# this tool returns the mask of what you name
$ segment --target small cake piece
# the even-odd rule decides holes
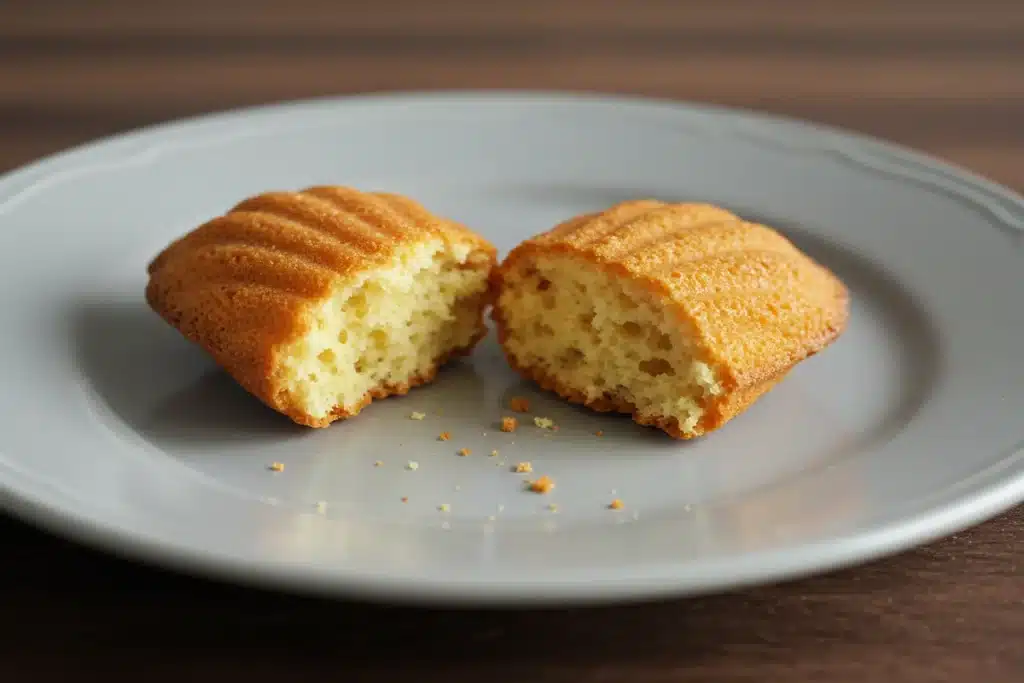
[[[497,257],[493,246],[460,224],[432,215],[415,201],[393,194],[361,192],[350,188],[322,186],[298,192],[271,192],[252,197],[172,243],[151,262],[146,297],[151,307],[189,340],[199,345],[243,387],[272,408],[305,426],[320,427],[356,414],[373,399],[408,392],[411,387],[431,381],[445,360],[468,352],[487,333],[482,314],[490,299],[488,279]]]
[[[512,366],[544,388],[597,410],[629,413],[640,424],[656,426],[676,438],[689,439],[719,428],[779,382],[797,363],[830,345],[846,327],[849,294],[841,282],[773,229],[746,221],[716,206],[642,200],[620,203],[602,212],[577,217],[517,246],[494,273],[498,297],[493,313],[502,346]]]
[[[543,494],[547,494],[555,488],[555,483],[549,476],[545,475],[536,480],[533,481],[528,484],[528,488],[533,492]]]

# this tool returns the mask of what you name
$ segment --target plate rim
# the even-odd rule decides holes
[[[934,492],[941,500],[912,515],[820,543],[798,545],[797,559],[765,561],[780,550],[755,551],[726,575],[697,583],[673,582],[669,571],[680,563],[667,563],[648,584],[621,574],[583,584],[555,580],[487,581],[456,583],[418,574],[414,582],[347,571],[313,572],[268,563],[253,565],[117,527],[101,517],[61,505],[61,495],[25,494],[31,485],[17,486],[18,473],[5,465],[0,476],[0,508],[21,520],[70,540],[149,564],[260,587],[337,597],[383,599],[426,604],[453,604],[466,602],[501,605],[551,603],[604,603],[696,595],[795,579],[864,563],[939,539],[1005,512],[1024,501],[1024,441],[988,469],[1019,469],[1005,477],[984,469],[970,476],[996,479],[974,487],[966,497],[945,490]],[[393,105],[435,102],[452,106],[513,101],[542,107],[561,104],[592,105],[627,105],[676,113],[694,111],[769,124],[780,123],[798,130],[828,134],[857,147],[865,145],[943,176],[958,186],[983,190],[1024,210],[1024,198],[1009,188],[958,165],[864,133],[752,109],[642,96],[551,90],[413,90],[366,94],[317,97],[227,109],[143,126],[76,145],[0,174],[0,217],[9,201],[64,167],[72,169],[81,158],[114,145],[112,161],[131,154],[130,144],[177,130],[200,132],[205,127],[228,124],[241,118],[287,118],[289,112],[319,107],[340,110],[352,105]]]
[[[951,173],[959,183],[966,182],[1024,208],[1024,195],[975,170],[909,146],[855,129],[758,109],[692,100],[634,94],[570,89],[483,89],[410,89],[274,100],[256,104],[225,108],[136,126],[69,146],[0,173],[0,188],[27,175],[44,171],[53,164],[71,162],[77,156],[114,145],[123,145],[178,128],[213,126],[241,117],[273,117],[285,114],[290,110],[305,110],[315,107],[327,108],[350,105],[372,106],[414,101],[459,104],[513,102],[538,104],[619,105],[650,109],[684,110],[741,119],[745,118],[807,131],[827,134],[885,151],[902,160],[919,164],[927,169]],[[0,215],[11,196],[0,195]]]
[[[949,500],[939,506],[871,529],[795,546],[796,553],[786,548],[757,551],[744,556],[762,560],[730,566],[731,573],[714,571],[729,562],[719,560],[704,570],[704,581],[683,583],[670,571],[680,564],[666,563],[640,585],[637,579],[613,571],[597,580],[520,579],[515,581],[452,581],[421,575],[385,575],[333,568],[326,570],[280,563],[249,564],[244,558],[199,552],[185,544],[123,530],[113,524],[102,524],[77,509],[59,506],[60,495],[30,497],[9,487],[7,480],[0,478],[0,509],[20,520],[76,544],[161,570],[172,570],[197,578],[292,594],[373,602],[396,602],[427,607],[468,606],[499,608],[534,608],[544,606],[596,606],[638,602],[669,598],[681,599],[789,582],[868,564],[958,533],[1010,510],[1024,500],[1024,466],[1011,479],[996,480],[965,498],[948,494],[963,481],[941,492]],[[1018,443],[999,463],[973,476],[991,477],[993,470],[1024,463],[1024,442]]]

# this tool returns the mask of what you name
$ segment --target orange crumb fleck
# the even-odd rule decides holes
[[[555,483],[549,476],[545,475],[530,483],[530,490],[536,493],[545,494],[550,492],[555,487]]]
[[[603,430],[599,430],[595,432],[595,435],[599,437],[603,437],[604,433]]]
[[[510,408],[514,411],[524,413],[529,411],[530,407],[530,403],[528,399],[521,397],[515,397],[510,400]]]
[[[619,510],[624,508],[624,502],[620,499],[616,498],[609,504],[609,508],[615,510]]]
[[[533,471],[532,463],[527,461],[516,464],[514,469],[516,473],[529,473]]]
[[[516,430],[518,423],[517,419],[513,417],[503,417],[501,423],[501,431],[506,432],[513,432]]]
[[[471,454],[471,449],[467,448],[463,448],[458,451],[458,455],[462,456],[463,457],[467,456]]]
[[[449,432],[445,431],[440,434],[438,438],[441,441],[447,441],[451,438],[451,434]]]
[[[277,462],[273,462],[269,467],[269,469],[275,472],[280,472],[284,471],[285,467],[284,463]]]

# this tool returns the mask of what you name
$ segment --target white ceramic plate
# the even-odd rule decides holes
[[[156,563],[287,589],[391,599],[447,602],[602,601],[695,593],[801,575],[893,552],[980,521],[1024,499],[1024,368],[1019,351],[1024,325],[1024,200],[1004,189],[916,154],[836,131],[734,111],[628,99],[532,94],[389,95],[308,102],[225,114],[149,129],[59,155],[0,179],[0,482],[6,507],[51,529]],[[844,279],[853,293],[851,326],[838,343],[805,363],[747,413],[707,438],[684,444],[624,420],[573,408],[517,379],[490,338],[469,361],[449,367],[435,385],[370,406],[356,419],[317,431],[297,427],[252,400],[146,308],[143,298],[146,262],[167,242],[251,193],[326,183],[402,192],[481,231],[503,250],[571,215],[638,197],[715,202],[779,228]],[[514,395],[531,397],[535,414],[556,420],[557,434],[528,425],[511,435],[494,428]],[[527,493],[511,465],[526,460],[558,482],[550,497]],[[287,467],[277,475],[266,468],[276,460]],[[625,510],[606,508],[618,496]]]

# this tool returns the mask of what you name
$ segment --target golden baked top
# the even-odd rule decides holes
[[[459,223],[436,216],[412,199],[389,193],[368,193],[341,186],[316,186],[297,192],[268,192],[243,200],[224,215],[212,219],[169,245],[149,264],[148,271],[152,277],[167,277],[177,269],[187,270],[190,279],[232,281],[271,278],[266,284],[304,296],[323,296],[332,281],[390,262],[396,246],[436,236],[449,244],[462,243],[494,255],[494,247]],[[252,262],[263,255],[271,256],[284,267],[272,269],[251,269]]]
[[[496,276],[499,280],[532,255],[573,255],[643,284],[651,293],[668,301],[683,324],[693,331],[696,343],[707,359],[724,371],[723,384],[730,389],[766,382],[830,343],[844,329],[848,314],[848,292],[838,278],[797,249],[790,241],[769,227],[747,221],[723,209],[707,204],[638,200],[617,204],[606,210],[573,218],[515,247]]]

